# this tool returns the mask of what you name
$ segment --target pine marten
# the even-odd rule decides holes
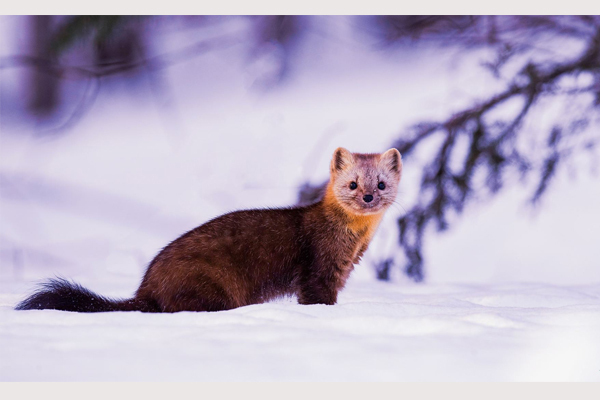
[[[395,200],[402,172],[401,154],[394,148],[380,154],[352,153],[342,147],[334,151],[330,166],[330,179],[322,200],[304,207],[235,211],[216,218],[186,233],[165,247],[151,262],[134,297],[126,300],[111,300],[63,279],[53,279],[44,284],[38,291],[17,306],[16,310],[39,309],[52,309],[81,312],[127,311],[158,312],[199,311],[216,311],[265,302],[271,299],[287,295],[296,295],[300,304],[334,304],[350,273],[367,248],[385,211]]]

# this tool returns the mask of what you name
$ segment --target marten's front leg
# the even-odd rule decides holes
[[[332,305],[336,303],[339,284],[336,272],[335,265],[327,263],[323,260],[316,260],[310,265],[306,265],[302,267],[299,279],[298,302],[301,304],[323,304]]]
[[[368,242],[363,242],[358,249],[353,259],[352,263],[354,264],[358,264],[360,261],[363,255],[367,249],[369,244]]]

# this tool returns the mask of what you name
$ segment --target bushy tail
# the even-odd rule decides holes
[[[149,303],[137,299],[117,300],[112,300],[94,293],[78,284],[70,282],[61,278],[55,278],[43,283],[38,291],[18,304],[15,309],[20,310],[43,309],[51,309],[76,312],[97,312],[120,311],[135,311],[154,312],[158,310]]]

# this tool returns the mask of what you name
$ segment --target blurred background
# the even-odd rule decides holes
[[[60,275],[82,281],[122,282],[133,292],[152,257],[174,238],[214,217],[232,210],[306,204],[318,199],[328,177],[329,159],[335,148],[343,146],[354,152],[381,152],[395,146],[403,154],[404,175],[396,205],[388,213],[354,278],[398,282],[446,282],[485,283],[531,281],[558,284],[584,284],[600,281],[600,189],[598,157],[600,93],[600,17],[589,16],[1,16],[0,37],[0,278],[7,284]]]

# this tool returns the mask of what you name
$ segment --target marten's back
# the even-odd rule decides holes
[[[294,293],[298,269],[293,266],[310,262],[311,251],[305,227],[305,214],[312,206],[296,208],[236,211],[216,218],[188,232],[165,247],[150,264],[136,297],[156,301],[161,310],[165,311],[198,306],[207,310],[239,307],[243,305],[263,302],[275,297]]]

